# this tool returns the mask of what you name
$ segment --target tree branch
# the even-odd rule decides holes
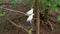
[[[10,9],[2,7],[0,7],[1,8],[6,9],[4,10],[9,10],[13,12],[17,12],[25,15],[25,13],[20,11]]]
[[[16,24],[8,18],[7,19],[10,23],[16,27],[21,28],[24,30],[28,33],[29,33],[27,29],[24,28],[21,24],[19,25]]]

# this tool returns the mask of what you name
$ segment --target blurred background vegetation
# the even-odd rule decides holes
[[[42,9],[43,11],[48,10],[48,12],[52,13],[54,11],[59,14],[58,15],[56,19],[58,21],[58,24],[60,24],[60,0],[39,0],[38,2],[39,2],[40,5],[42,6]],[[13,27],[11,24],[8,24],[6,22],[8,22],[2,17],[5,16],[6,11],[4,12],[3,9],[0,9],[0,22],[4,22],[4,24],[8,30],[12,30]],[[21,6],[22,8],[19,7],[18,9],[20,10],[20,9],[23,9],[23,10],[20,11],[23,11],[24,10],[26,12],[28,8],[30,9],[31,6],[32,4],[31,2],[32,2],[32,0],[21,0],[21,1],[24,1],[21,3],[22,4],[24,5],[24,7],[23,6]],[[15,7],[15,9],[17,9],[17,5],[20,3],[20,0],[12,0],[13,1],[7,2],[13,5],[12,7],[13,7],[14,10],[14,7]],[[19,22],[20,22],[22,23],[26,21],[24,20],[25,17],[24,18],[23,17],[19,18]],[[0,4],[2,4],[6,2],[6,0],[0,0]],[[0,28],[0,32],[3,32],[3,29]],[[10,17],[11,19],[12,17],[15,18],[11,15],[12,17]],[[4,6],[9,8],[8,6]],[[17,13],[15,13],[15,17]],[[29,7],[26,6],[29,6]],[[24,8],[26,8],[24,9]],[[27,9],[25,10],[25,9]],[[20,15],[19,16],[20,17]],[[8,0],[7,0],[8,1]],[[31,3],[31,4],[30,3]],[[30,5],[30,6],[29,5]],[[11,8],[12,9],[12,8]],[[8,12],[7,12],[8,13]],[[23,19],[22,18],[23,18]],[[24,21],[23,21],[24,20]]]

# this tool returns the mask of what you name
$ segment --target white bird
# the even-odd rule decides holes
[[[28,11],[25,15],[30,16],[32,13],[33,15],[33,10],[35,9],[31,8],[32,9]]]
[[[32,14],[27,18],[26,22],[31,22],[33,18],[33,15],[35,14]]]

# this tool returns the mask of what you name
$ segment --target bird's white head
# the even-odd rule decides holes
[[[31,8],[25,15],[30,16],[32,13],[33,15],[33,10],[35,9]]]

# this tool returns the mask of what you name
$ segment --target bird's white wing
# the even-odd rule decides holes
[[[26,14],[27,16],[31,16],[29,15],[33,14],[33,8],[30,9],[32,10],[29,10]]]
[[[27,19],[27,22],[29,22],[33,19],[33,15],[35,14],[30,15]]]

